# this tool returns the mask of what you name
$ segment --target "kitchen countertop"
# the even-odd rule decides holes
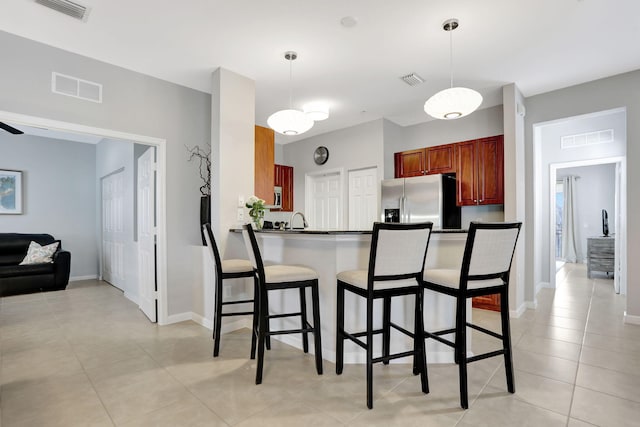
[[[295,228],[292,230],[284,230],[270,229],[254,230],[258,233],[275,234],[294,234],[317,235],[365,235],[372,234],[372,230],[328,230],[306,229],[301,229]],[[439,229],[431,231],[433,233],[444,234],[467,233],[469,230],[461,229]],[[242,228],[231,228],[230,231],[236,233],[242,232]]]

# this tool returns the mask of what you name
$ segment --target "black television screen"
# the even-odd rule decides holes
[[[602,209],[602,224],[603,234],[605,237],[609,235],[608,216],[607,211],[604,209]]]

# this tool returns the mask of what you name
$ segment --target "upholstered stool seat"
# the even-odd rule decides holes
[[[427,269],[424,273],[422,283],[423,288],[453,297],[456,301],[456,323],[454,328],[430,332],[424,330],[424,336],[454,348],[455,362],[459,365],[460,406],[468,409],[467,364],[490,357],[504,355],[507,387],[510,393],[515,393],[509,319],[508,296],[510,268],[520,229],[522,223],[486,223],[472,222],[469,229],[461,268],[460,270],[440,269]],[[467,322],[467,298],[494,294],[500,294],[501,334],[474,324]],[[467,327],[501,340],[502,349],[472,356],[467,356]],[[442,337],[454,333],[454,341]]]
[[[222,260],[221,265],[223,273],[227,274],[232,273],[253,272],[254,270],[253,266],[249,260],[237,259],[230,259],[228,260]]]
[[[367,406],[370,410],[373,406],[373,364],[379,362],[388,364],[390,360],[413,355],[413,371],[420,374],[422,391],[428,394],[428,384],[423,329],[422,290],[420,283],[423,273],[427,249],[433,223],[409,224],[374,223],[368,270],[356,270],[344,271],[337,274],[337,320],[336,343],[336,372],[339,376],[343,372],[344,341],[348,339],[366,350],[367,378]],[[345,296],[346,290],[366,300],[366,331],[347,332],[344,324]],[[409,295],[414,296],[414,333],[401,326],[391,322],[391,298]],[[390,336],[391,328],[413,339],[413,350],[392,354],[390,350]],[[382,329],[373,330],[373,306],[376,299],[383,299],[383,310]],[[382,357],[373,358],[373,336],[377,334],[382,334]]]
[[[314,337],[314,344],[316,369],[319,376],[323,373],[318,283],[318,275],[316,271],[306,266],[292,265],[264,265],[255,234],[250,224],[243,226],[243,238],[258,280],[258,292],[259,298],[258,321],[254,326],[254,337],[257,337],[257,346],[258,352],[256,376],[256,384],[261,384],[263,373],[264,355],[265,345],[268,349],[268,340],[270,336],[283,334],[302,333],[303,352],[308,354],[308,334],[312,333]],[[269,291],[299,289],[300,310],[293,312],[270,314],[269,307]],[[270,330],[270,319],[280,319],[300,316],[300,328],[292,329]],[[306,288],[311,288],[313,325],[309,323],[307,318],[306,295]]]
[[[253,315],[252,325],[257,325],[257,303],[255,299],[257,294],[257,278],[253,265],[250,260],[235,259],[222,260],[211,228],[211,225],[208,223],[203,225],[204,236],[216,269],[216,277],[214,309],[214,323],[213,334],[214,344],[213,357],[219,356],[222,317]],[[252,278],[254,283],[254,299],[234,300],[225,301],[223,298],[224,293],[223,288],[226,279],[238,279],[241,278]],[[239,304],[253,304],[252,311],[231,311],[223,312],[223,306],[236,305]],[[256,339],[252,334],[251,355],[255,354]]]

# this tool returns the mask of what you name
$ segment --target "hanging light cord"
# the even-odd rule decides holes
[[[292,109],[292,65],[293,59],[291,58],[289,58],[290,66],[290,93],[289,106],[290,108],[288,109]]]
[[[452,24],[451,22],[449,31],[450,35],[450,87],[453,88],[453,63],[452,44],[452,40],[453,26],[453,22]]]

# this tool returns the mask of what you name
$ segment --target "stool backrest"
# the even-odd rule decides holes
[[[368,287],[371,292],[374,287],[374,283],[378,281],[384,281],[408,279],[413,277],[421,278],[424,268],[427,250],[433,226],[432,222],[406,224],[392,223],[383,223],[375,222],[373,228],[368,274]]]
[[[209,251],[215,265],[217,275],[221,275],[222,273],[221,257],[214,237],[210,223],[204,223],[203,226],[203,230],[206,243],[210,250]]]
[[[507,285],[513,257],[522,222],[489,223],[471,222],[467,238],[460,279],[460,290],[466,289],[468,279],[470,281],[501,278]]]
[[[264,267],[258,244],[251,224],[244,224],[243,227],[243,238],[251,263],[258,273],[260,283],[264,283]]]

